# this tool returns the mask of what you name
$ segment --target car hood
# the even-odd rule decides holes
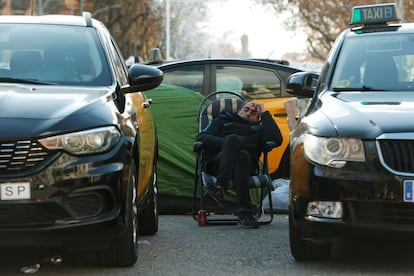
[[[72,129],[79,129],[86,128],[91,124],[90,120],[94,110],[99,109],[111,100],[111,89],[104,87],[97,88],[71,87],[37,86],[19,85],[0,85],[0,137],[38,136],[47,135],[51,133],[68,131]]]
[[[414,115],[414,93],[410,92],[356,92],[334,93],[326,93],[322,98],[322,105],[320,105],[320,110],[330,122],[336,131],[336,135],[343,136],[363,137],[374,139],[384,133],[414,132],[414,126],[411,119]]]

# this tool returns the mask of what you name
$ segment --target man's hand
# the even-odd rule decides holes
[[[256,108],[259,113],[260,114],[264,112],[265,112],[264,104],[260,102],[256,102],[254,103],[256,107]]]

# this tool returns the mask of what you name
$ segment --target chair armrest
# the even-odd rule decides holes
[[[201,151],[203,147],[203,143],[201,142],[195,142],[193,146],[193,152],[199,152]]]
[[[265,145],[265,152],[269,152],[274,148],[276,147],[276,143],[272,141],[267,141]]]

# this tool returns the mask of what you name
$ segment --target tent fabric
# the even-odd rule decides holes
[[[198,130],[197,117],[198,109],[199,105],[204,98],[201,94],[182,87],[163,84],[156,88],[145,92],[145,95],[153,101],[150,107],[156,126],[158,141],[158,155],[157,170],[159,195],[163,195],[185,197],[192,197],[193,193],[196,156],[193,151],[194,140]]]

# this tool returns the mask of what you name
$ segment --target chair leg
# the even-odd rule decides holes
[[[197,193],[198,177],[198,173],[196,172],[195,180],[193,190],[192,207],[192,215],[194,220],[195,220],[199,219],[197,217]]]
[[[273,207],[272,198],[271,191],[272,193],[271,185],[269,182],[267,186],[266,184],[266,188],[261,189],[263,190],[266,189],[267,191],[267,195],[269,203],[270,212],[269,215],[269,219],[264,221],[260,221],[260,224],[270,224],[273,220],[273,213],[272,211]],[[261,199],[260,206],[260,210],[262,210],[262,213],[265,213],[263,209],[263,203]],[[261,198],[263,198],[262,196]]]
[[[201,171],[201,167],[198,159],[197,158],[196,165],[197,170],[195,173],[194,187],[193,192],[192,213],[193,219],[197,221],[200,226],[204,226],[207,225],[207,219],[208,213],[204,208],[204,191],[202,181]],[[197,208],[197,198],[199,201],[199,208]],[[200,189],[198,193],[198,188]]]
[[[196,169],[195,174],[193,191],[192,208],[192,213],[193,219],[197,221],[198,219],[198,210],[197,206],[198,190],[198,186],[200,185],[201,181],[201,174],[199,162],[199,160],[197,157],[196,164]],[[201,195],[200,198],[200,204],[202,205],[201,199]]]

